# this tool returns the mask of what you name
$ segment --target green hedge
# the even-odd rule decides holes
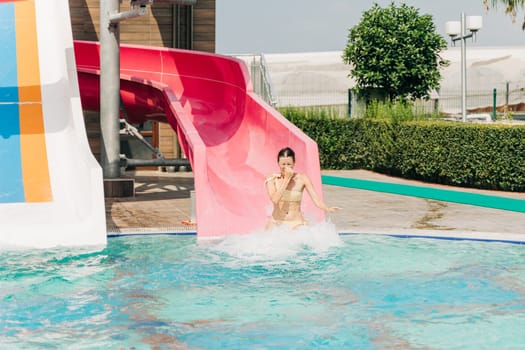
[[[338,118],[321,114],[305,113],[298,110],[283,110],[283,114],[318,143],[322,169],[366,169],[402,177],[450,185],[509,191],[525,191],[525,126],[463,123],[438,121],[405,121],[399,122],[383,119],[355,118]]]

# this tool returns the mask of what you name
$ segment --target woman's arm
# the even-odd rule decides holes
[[[333,212],[333,211],[341,209],[342,208],[336,207],[328,207],[321,199],[316,192],[310,179],[307,175],[303,174],[302,175],[302,179],[305,185],[305,187],[312,200],[317,207],[327,212]]]
[[[293,171],[285,173],[284,178],[279,187],[276,186],[276,177],[274,176],[269,179],[265,182],[267,192],[273,204],[277,204],[280,200],[289,183],[293,176]]]

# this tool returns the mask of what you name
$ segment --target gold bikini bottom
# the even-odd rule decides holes
[[[273,218],[269,220],[267,225],[267,229],[270,229],[276,227],[285,225],[290,229],[294,229],[303,226],[307,224],[305,220],[277,220]]]

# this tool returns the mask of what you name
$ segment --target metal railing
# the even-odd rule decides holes
[[[275,107],[277,103],[277,101],[274,95],[273,89],[269,73],[267,64],[263,54],[251,54],[247,55],[236,55],[236,57],[244,61],[247,65],[250,71],[250,75],[252,80],[253,91],[269,104]]]
[[[364,104],[355,95],[347,90],[339,90],[322,88],[315,91],[308,87],[303,89],[297,85],[292,88],[281,86],[275,97],[277,102],[275,107],[292,107],[337,110],[342,117],[346,115],[357,116],[362,115]],[[470,87],[467,93],[467,113],[492,113],[495,105],[498,115],[510,116],[525,115],[525,81],[516,81],[514,82],[504,82],[494,85],[493,89],[478,90]],[[438,113],[448,115],[461,115],[461,90],[444,90],[432,94],[429,100],[416,100],[414,106],[418,113]]]

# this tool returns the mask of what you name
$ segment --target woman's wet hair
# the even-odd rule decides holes
[[[289,147],[285,147],[278,152],[277,160],[278,162],[280,158],[284,157],[288,157],[292,158],[292,159],[295,164],[295,152]]]

